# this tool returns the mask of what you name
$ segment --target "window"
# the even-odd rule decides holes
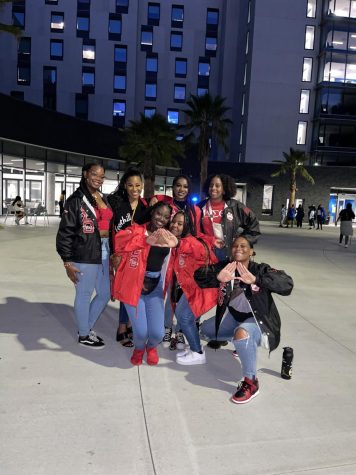
[[[300,145],[305,145],[306,143],[306,142],[307,122],[303,121],[299,121],[298,123],[297,136],[297,144]]]
[[[174,27],[182,28],[183,27],[184,15],[184,6],[180,5],[172,5],[171,16],[171,26]]]
[[[242,123],[241,122],[240,131],[239,145],[242,145],[243,143],[243,138],[244,128],[244,124]]]
[[[197,95],[199,96],[203,96],[209,93],[209,92],[208,88],[204,88],[198,87],[197,91]]]
[[[303,68],[302,81],[305,82],[310,82],[312,78],[312,70],[313,60],[314,59],[305,57],[303,60]]]
[[[209,25],[218,26],[219,20],[219,10],[209,9],[207,11],[207,25]]]
[[[300,105],[299,112],[302,114],[306,114],[310,111],[309,110],[310,90],[301,90],[300,101]]]
[[[122,23],[121,16],[120,14],[112,14],[112,12],[109,16],[108,35],[109,40],[121,40]]]
[[[17,84],[20,85],[30,85],[31,79],[31,70],[29,65],[27,66],[18,66],[17,71]]]
[[[82,51],[82,58],[83,62],[85,62],[94,63],[95,61],[96,47],[95,40],[83,40]]]
[[[75,99],[75,117],[87,120],[88,118],[88,95],[84,94],[76,94]]]
[[[241,114],[241,116],[244,116],[245,112],[245,92],[242,96]]]
[[[176,77],[186,77],[187,73],[187,60],[182,58],[176,58],[175,63],[175,73]]]
[[[215,37],[208,37],[207,35],[205,42],[205,47],[206,51],[211,52],[216,52],[217,48],[217,38]]]
[[[167,114],[167,119],[168,123],[175,125],[178,125],[179,123],[179,112],[178,110],[168,109]]]
[[[64,13],[56,12],[52,12],[51,15],[51,32],[63,32],[64,28]]]
[[[154,115],[156,114],[156,108],[150,107],[146,107],[144,110],[144,116],[148,118],[150,118]]]
[[[148,3],[148,13],[147,17],[148,25],[159,25],[160,15],[160,4],[158,3]]]
[[[116,13],[128,13],[129,4],[129,0],[116,0]]]
[[[127,47],[125,46],[115,46],[114,51],[114,60],[115,62],[119,62],[126,63],[127,61]]]
[[[249,51],[249,31],[248,31],[246,36],[246,40],[245,53],[247,55]]]
[[[356,16],[356,4],[355,0],[351,0],[351,4],[350,5],[350,0],[330,0],[329,3],[329,9],[328,13],[336,16],[343,17],[348,17],[355,18]]]
[[[20,37],[18,44],[18,54],[21,55],[30,55],[31,53],[31,38],[27,37]]]
[[[274,186],[272,185],[265,185],[264,184],[263,193],[262,214],[268,215],[272,215],[272,211],[273,205],[272,207],[273,201],[273,196]]]
[[[207,62],[202,62],[200,61],[198,65],[198,75],[201,76],[210,76],[210,64]]]
[[[113,126],[123,128],[125,124],[126,106],[126,101],[114,100],[113,103]]]
[[[149,100],[155,100],[157,96],[157,84],[155,83],[146,83],[145,86],[145,98]]]
[[[58,0],[45,0],[45,4],[56,5],[58,5]]]
[[[311,18],[315,18],[316,16],[316,0],[308,0],[307,5],[307,17]]]
[[[244,73],[243,85],[246,85],[247,81],[247,70],[248,64],[246,63],[245,62]]]
[[[90,21],[89,16],[87,15],[82,14],[77,16],[77,37],[89,37]]]
[[[43,69],[43,107],[52,110],[56,110],[56,95],[57,73],[57,69],[54,67],[50,67],[44,66]]]
[[[43,82],[44,86],[55,86],[57,81],[57,69],[54,67],[44,67],[43,70]]]
[[[95,68],[83,67],[82,70],[82,85],[83,93],[92,93],[94,92],[95,84]]]
[[[13,25],[19,28],[24,29],[25,27],[25,12],[23,11],[13,11],[12,14]]]
[[[119,92],[123,93],[126,92],[126,75],[114,75],[114,92]]]
[[[174,101],[177,102],[185,102],[186,96],[186,86],[181,84],[175,84],[174,87]]]
[[[157,73],[158,69],[158,60],[157,56],[147,56],[146,59],[146,72],[152,72]]]
[[[171,33],[170,40],[170,49],[173,51],[181,51],[182,49],[183,36],[182,32],[176,32],[172,31]]]
[[[63,58],[63,40],[52,40],[54,39],[50,40],[50,59],[53,60],[62,60]]]
[[[141,49],[151,49],[153,44],[153,30],[148,30],[147,27],[141,27]]]
[[[315,27],[313,26],[306,26],[305,33],[305,49],[308,50],[312,50],[314,47],[314,43]]]

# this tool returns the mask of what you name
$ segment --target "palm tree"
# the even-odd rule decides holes
[[[138,166],[142,168],[144,179],[144,197],[152,197],[154,193],[155,171],[156,165],[165,166],[178,166],[175,157],[184,157],[184,151],[183,146],[176,138],[176,129],[170,124],[166,120],[162,115],[156,114],[151,117],[145,117],[142,113],[139,120],[130,121],[130,126],[123,130],[123,144],[119,149],[120,157],[126,158],[128,162],[138,162]]]
[[[17,37],[21,36],[22,32],[22,31],[19,27],[11,25],[4,24],[0,22],[0,33],[3,32],[5,32],[13,35]],[[6,3],[12,3],[13,0],[0,0],[0,12]]]
[[[209,93],[202,96],[191,95],[191,98],[187,102],[189,109],[183,110],[188,117],[188,121],[184,128],[188,131],[188,137],[193,137],[198,143],[198,158],[200,162],[200,185],[201,191],[207,178],[208,162],[211,149],[211,140],[215,139],[218,145],[222,146],[225,152],[229,151],[225,141],[229,134],[229,130],[228,126],[233,122],[229,119],[225,117],[226,112],[231,108],[224,106],[225,99],[220,96],[212,97]]]
[[[308,172],[304,166],[304,162],[310,158],[302,151],[290,148],[290,154],[283,152],[284,160],[273,160],[274,163],[280,163],[280,168],[270,175],[273,177],[276,177],[284,175],[289,173],[290,181],[289,189],[290,193],[289,206],[294,205],[295,203],[295,197],[297,189],[297,177],[298,175],[308,181],[312,184],[316,184],[313,178]]]

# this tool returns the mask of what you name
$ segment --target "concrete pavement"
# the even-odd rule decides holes
[[[241,375],[239,363],[231,356],[232,344],[216,352],[207,348],[207,365],[189,367],[176,365],[174,352],[160,348],[161,361],[157,367],[132,367],[129,361],[131,352],[114,341],[118,304],[111,302],[95,328],[105,340],[106,348],[99,351],[78,347],[73,319],[73,289],[56,254],[54,242],[58,219],[51,218],[51,226],[5,226],[0,232],[0,475],[117,475],[190,475],[311,474],[315,475],[356,474],[356,303],[356,243],[347,249],[337,245],[339,229],[326,226],[323,231],[303,229],[280,229],[274,224],[264,224],[255,259],[285,270],[295,279],[295,289],[290,297],[274,297],[282,317],[282,338],[280,347],[269,356],[266,351],[260,350],[258,359],[260,395],[242,407],[228,401]],[[288,382],[279,378],[283,346],[293,346],[295,353],[292,379]]]

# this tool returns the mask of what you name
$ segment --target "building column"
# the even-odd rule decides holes
[[[47,211],[49,215],[54,215],[55,213],[55,177],[54,168],[53,164],[49,163],[47,163],[47,171],[45,175],[46,177],[46,200],[45,204]]]

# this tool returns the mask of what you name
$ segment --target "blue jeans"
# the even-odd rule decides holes
[[[196,323],[196,319],[194,315],[184,294],[183,294],[179,300],[176,307],[176,316],[178,324],[187,339],[191,350],[195,352],[200,352],[202,348],[201,347],[199,334],[198,329]]]
[[[141,295],[137,307],[131,305],[125,304],[125,307],[129,316],[133,331],[133,341],[136,349],[144,350],[146,346],[149,348],[155,347],[162,341],[164,334],[164,309],[163,286],[162,277],[155,289],[150,293],[146,295]],[[146,275],[153,277],[157,276],[161,273],[153,272],[146,272]]]
[[[129,319],[127,311],[124,304],[120,302],[119,313],[119,324],[127,324],[129,321]]]
[[[74,307],[75,316],[80,336],[86,336],[94,326],[97,320],[105,308],[111,296],[109,273],[109,238],[102,238],[102,264],[72,263],[80,270],[80,274],[77,274],[79,281],[75,286],[76,292]],[[94,289],[96,294],[92,300]]]
[[[261,343],[261,332],[253,317],[249,318],[241,323],[235,320],[231,314],[228,311],[220,325],[217,340],[225,341],[231,339],[239,356],[241,363],[243,375],[251,379],[256,376],[257,368],[257,348]],[[201,332],[210,339],[215,339],[215,316],[202,323]],[[238,328],[243,328],[248,333],[248,337],[244,339],[238,340],[233,340],[235,332]]]

